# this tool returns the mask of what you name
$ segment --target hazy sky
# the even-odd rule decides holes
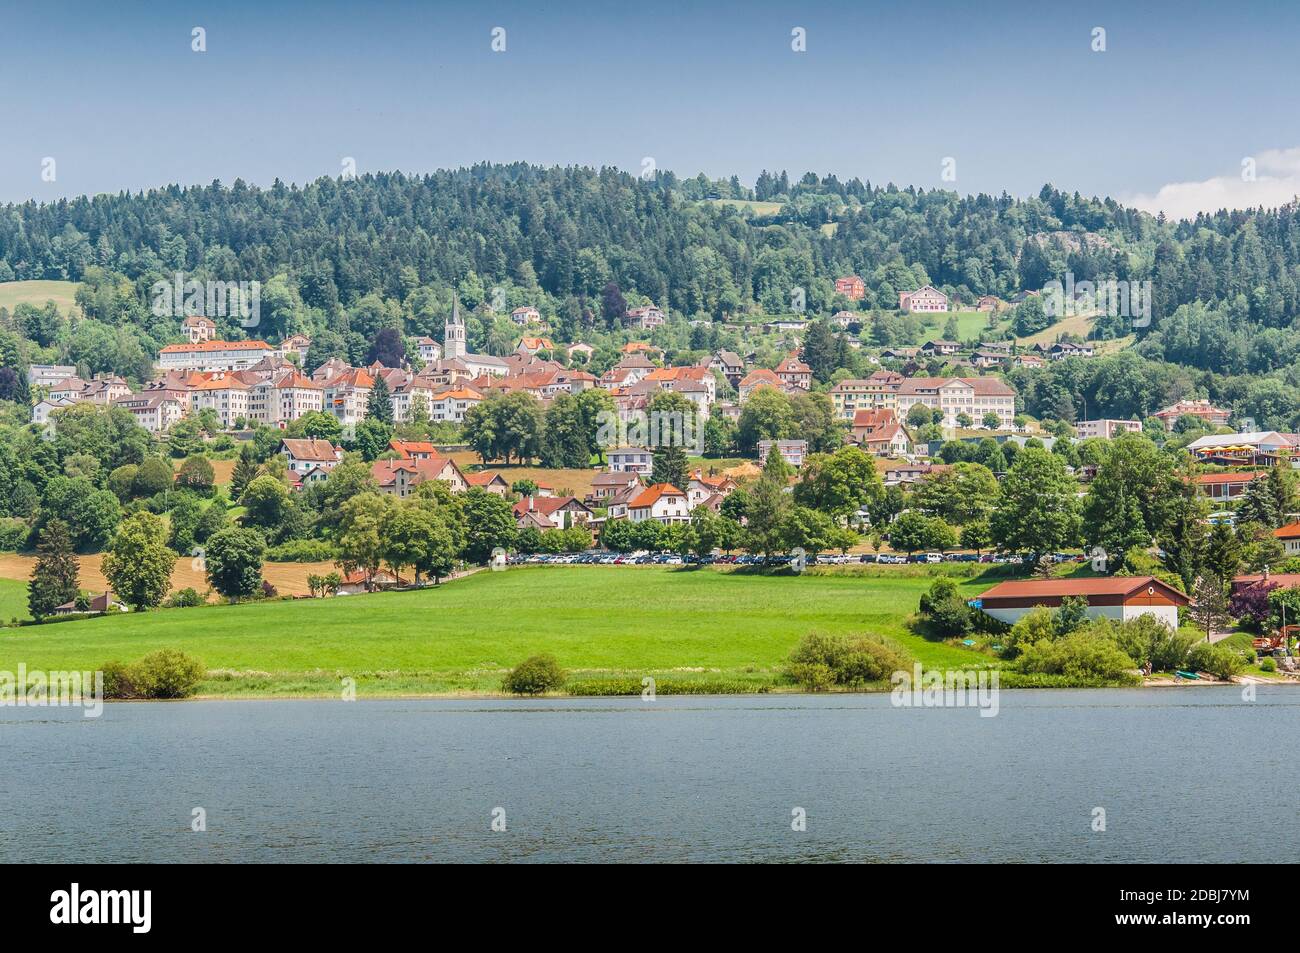
[[[396,169],[418,172],[488,160],[640,168],[644,156],[681,175],[736,175],[750,185],[761,169],[832,172],[843,178],[1025,195],[1045,183],[1182,214],[1203,206],[1277,204],[1300,192],[1299,3],[1085,3],[915,2],[585,3],[305,2],[141,3],[0,2],[0,202],[213,181],[298,182],[340,173],[345,156],[355,158],[358,172]],[[206,29],[206,53],[191,50],[194,27]],[[941,181],[943,158],[955,158],[956,182]],[[806,53],[790,49],[795,27],[806,30]],[[1106,52],[1092,51],[1094,27],[1105,28]],[[505,28],[505,52],[491,50],[494,27]],[[54,158],[55,182],[41,180],[44,158]],[[1242,181],[1244,158],[1255,159],[1255,181]]]

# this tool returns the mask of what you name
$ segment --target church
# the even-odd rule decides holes
[[[459,369],[467,370],[471,378],[483,375],[507,376],[509,368],[507,362],[501,358],[489,355],[472,354],[467,351],[466,338],[467,331],[465,323],[459,314],[458,296],[453,292],[453,309],[451,317],[446,321],[443,345],[443,358],[435,364],[438,370]]]

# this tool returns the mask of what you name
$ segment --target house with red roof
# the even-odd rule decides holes
[[[555,497],[546,497],[529,495],[514,504],[513,510],[519,528],[533,527],[541,529],[566,528],[576,525],[584,524],[594,516],[594,512],[574,496]]]
[[[1127,621],[1142,615],[1152,615],[1174,630],[1178,625],[1178,609],[1191,604],[1190,597],[1153,576],[1110,577],[1013,580],[1002,582],[981,594],[976,607],[1000,621],[1012,624],[1036,607],[1057,608],[1067,596],[1087,599],[1087,617]]]
[[[318,467],[327,471],[331,470],[342,460],[343,454],[342,448],[334,445],[329,440],[316,438],[294,439],[285,438],[281,440],[280,451],[286,458],[286,466],[294,474],[306,474]]]
[[[685,523],[690,522],[690,510],[687,494],[670,483],[658,483],[644,489],[628,502],[628,519],[634,523],[652,519],[664,524]]]
[[[404,499],[413,493],[418,486],[431,480],[441,480],[446,482],[452,492],[462,492],[469,487],[464,475],[454,461],[449,458],[435,456],[421,459],[377,460],[371,464],[371,473],[380,491]]]

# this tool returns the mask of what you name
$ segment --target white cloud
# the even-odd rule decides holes
[[[1198,182],[1184,182],[1165,184],[1154,195],[1140,194],[1124,199],[1124,204],[1155,214],[1162,211],[1170,218],[1194,218],[1199,211],[1212,212],[1223,209],[1273,208],[1290,202],[1300,195],[1300,147],[1280,150],[1267,150],[1254,157],[1254,181],[1244,177],[1245,159],[1235,175],[1216,177]]]

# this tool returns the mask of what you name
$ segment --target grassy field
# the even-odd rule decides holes
[[[957,341],[978,340],[996,340],[999,335],[986,329],[988,316],[986,312],[970,311],[959,311],[925,316],[927,323],[915,341],[909,342],[913,346],[920,346],[930,340],[944,338],[944,330],[950,318],[955,317],[958,325]],[[999,328],[1005,325],[1005,321],[999,321]]]
[[[905,622],[932,577],[918,574],[768,576],[662,567],[589,567],[565,566],[486,571],[439,587],[419,591],[162,611],[0,631],[0,671],[25,662],[29,669],[92,669],[109,660],[133,661],[158,648],[179,648],[199,658],[210,671],[201,693],[212,695],[336,694],[342,677],[356,678],[358,694],[479,693],[498,691],[505,670],[534,653],[551,652],[574,677],[636,676],[742,680],[777,686],[780,667],[800,637],[812,630],[841,634],[866,633],[889,636],[929,668],[988,665],[990,658],[959,646],[929,641],[907,630]],[[989,581],[963,580],[962,589],[972,595],[988,587]]]
[[[0,579],[0,622],[8,622],[13,619],[25,620],[31,617],[27,607],[27,585],[25,581],[6,579]]]
[[[48,300],[53,300],[62,314],[69,314],[75,307],[74,296],[79,283],[66,281],[40,281],[17,281],[0,283],[0,306],[12,312],[16,304],[25,303],[41,306]]]
[[[285,595],[307,594],[308,590],[306,579],[309,574],[324,574],[337,569],[332,563],[266,563],[263,576]],[[9,584],[25,587],[35,562],[33,555],[6,553],[0,555],[0,620],[8,621],[14,613],[8,610],[3,587]],[[190,557],[182,557],[177,559],[171,578],[171,589],[193,587],[201,593],[208,587],[203,570],[196,567]],[[108,586],[101,570],[102,554],[79,555],[81,588],[92,592],[101,593]],[[22,602],[25,608],[25,594]]]
[[[756,215],[762,217],[772,216],[780,212],[782,206],[781,202],[729,199],[713,199],[707,200],[715,204],[733,207],[743,211],[751,211]]]

